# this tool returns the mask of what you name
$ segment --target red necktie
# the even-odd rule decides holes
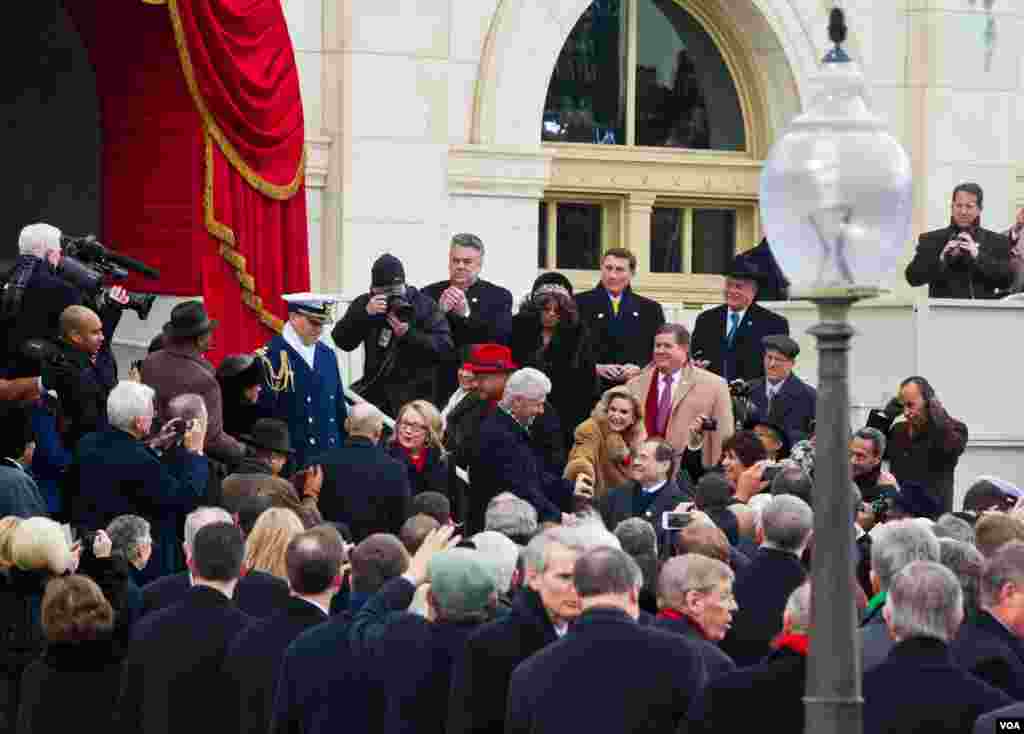
[[[671,412],[672,402],[672,375],[668,374],[662,376],[663,386],[657,409],[657,416],[656,425],[659,435],[664,436],[667,434],[667,426]]]

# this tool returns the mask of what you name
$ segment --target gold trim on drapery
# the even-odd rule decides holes
[[[255,312],[262,323],[279,333],[283,328],[284,322],[266,308],[256,292],[255,279],[246,269],[246,259],[236,248],[236,236],[231,228],[216,219],[214,203],[214,165],[213,146],[214,142],[230,164],[250,186],[269,198],[281,201],[289,200],[295,195],[304,179],[306,158],[304,145],[293,181],[285,185],[274,184],[259,175],[247,164],[224,134],[206,105],[196,80],[176,0],[142,0],[144,4],[167,5],[186,85],[203,123],[206,171],[204,191],[204,215],[206,228],[210,234],[220,241],[219,253],[234,270],[241,286],[243,302]]]

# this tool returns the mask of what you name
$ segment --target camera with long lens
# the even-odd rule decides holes
[[[386,295],[387,314],[404,323],[409,323],[414,319],[415,313],[415,309],[412,303],[408,299],[406,293],[406,288],[403,284],[385,288],[373,288],[373,295]]]
[[[99,302],[108,297],[110,289],[103,284],[106,279],[117,281],[126,279],[131,270],[152,279],[161,277],[158,271],[139,261],[111,251],[103,245],[92,235],[82,237],[62,237],[62,254],[57,271],[58,275]],[[135,311],[141,320],[147,319],[156,298],[155,294],[128,292],[128,301],[123,308]]]
[[[728,385],[730,395],[734,398],[746,399],[750,398],[752,391],[750,384],[741,379],[733,379]]]

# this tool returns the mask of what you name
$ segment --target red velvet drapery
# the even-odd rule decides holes
[[[221,321],[211,356],[216,362],[227,353],[250,350],[264,342],[286,314],[280,294],[309,288],[308,238],[304,184],[304,126],[296,62],[279,0],[125,0],[64,0],[94,61],[103,120],[103,237],[118,250],[162,269],[160,282],[132,279],[132,288],[179,295],[201,293],[212,316]]]

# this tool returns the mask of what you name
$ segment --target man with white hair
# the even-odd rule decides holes
[[[194,584],[193,569],[193,546],[195,538],[200,529],[214,523],[234,523],[234,518],[225,509],[218,507],[201,506],[189,513],[184,522],[184,539],[182,546],[188,570],[164,576],[145,585],[142,589],[144,615],[170,606],[182,600]],[[288,583],[270,574],[255,570],[240,577],[234,592],[233,601],[242,611],[253,617],[264,618],[285,607],[290,593]]]
[[[176,528],[181,516],[194,509],[205,495],[209,468],[203,452],[206,425],[197,422],[183,435],[184,450],[176,463],[164,463],[143,441],[151,431],[154,415],[154,390],[137,382],[122,381],[112,390],[106,402],[110,428],[104,431],[88,434],[79,443],[75,459],[68,470],[66,494],[70,502],[71,523],[79,528],[103,528],[118,515],[139,514],[152,522],[154,555],[141,575],[144,581],[180,570],[181,562],[177,545]]]
[[[529,432],[535,418],[543,413],[546,398],[551,389],[551,382],[543,372],[533,368],[522,368],[510,376],[497,409],[481,426],[476,451],[470,466],[470,485],[466,522],[468,532],[484,530],[486,509],[491,498],[504,491],[509,491],[532,504],[537,509],[540,521],[572,521],[565,511],[571,507],[574,489],[589,489],[591,480],[584,475],[578,476],[575,483],[546,472],[530,444]]]
[[[806,573],[801,562],[801,557],[810,540],[813,527],[813,513],[809,505],[797,496],[783,494],[776,496],[762,511],[760,531],[761,546],[751,560],[751,564],[739,573],[734,588],[735,598],[740,608],[733,618],[732,626],[722,643],[722,648],[741,667],[755,664],[771,651],[771,642],[781,630],[784,609],[791,592],[804,582]]]
[[[914,561],[895,574],[888,592],[883,613],[888,630],[896,644],[884,662],[863,675],[863,719],[865,732],[891,733],[911,731],[953,733],[969,732],[980,714],[1009,705],[1014,699],[957,666],[948,648],[963,620],[962,592],[958,581],[951,571],[938,563],[930,561]]]
[[[580,555],[594,548],[605,547],[619,548],[618,540],[599,524],[585,523],[575,527],[558,527],[543,532],[533,538],[524,550],[525,579],[508,613],[474,632],[468,639],[461,659],[455,661],[451,704],[449,708],[448,734],[499,734],[503,731],[510,678],[515,667],[535,653],[564,635],[581,610],[579,598],[573,582],[575,562]]]
[[[882,611],[892,579],[902,569],[913,561],[924,560],[938,563],[940,559],[940,549],[938,539],[930,530],[910,520],[888,522],[875,528],[872,533],[870,582],[874,595],[870,601],[861,628],[862,670],[867,671],[882,662],[894,645],[885,627]]]

